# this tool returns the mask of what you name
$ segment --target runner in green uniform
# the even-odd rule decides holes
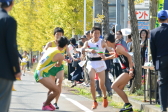
[[[56,97],[60,94],[59,86],[55,85],[55,81],[53,81],[53,80],[49,73],[49,70],[54,66],[58,67],[61,66],[62,62],[64,59],[64,55],[62,55],[62,52],[66,47],[68,43],[68,39],[65,37],[59,37],[61,38],[57,40],[58,46],[56,47],[50,48],[46,50],[39,62],[35,71],[34,76],[36,81],[39,82],[49,89],[49,91],[51,91],[53,92],[49,94],[46,101],[42,104],[44,104],[42,108],[42,110],[51,110],[49,111],[55,110],[55,108],[50,102]]]
[[[64,75],[64,66],[63,64],[59,67],[54,67],[56,66],[52,67],[49,71],[49,73],[55,82],[56,79],[56,86],[57,84],[61,93],[61,91],[62,83]],[[49,47],[55,47],[57,45],[57,41],[60,37],[64,35],[64,30],[62,28],[58,27],[56,27],[54,31],[54,34],[55,40],[47,43],[44,49],[44,53]],[[71,59],[73,59],[70,53],[69,54],[69,50],[67,46],[62,52],[63,53],[65,53],[66,50],[66,52]],[[56,109],[60,109],[59,108],[57,104],[60,94],[55,98],[55,102],[54,105]],[[50,92],[49,90],[48,95]],[[71,61],[69,60],[68,60],[69,62]]]

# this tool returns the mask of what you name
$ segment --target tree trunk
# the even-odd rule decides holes
[[[154,29],[155,27],[157,15],[157,1],[159,0],[150,0],[150,18],[151,16],[150,21],[150,30]]]
[[[139,35],[138,28],[138,24],[135,12],[134,0],[129,0],[129,8],[130,18],[131,28],[132,34],[131,34],[133,42],[134,52],[134,57],[135,73],[136,71],[134,82],[133,80],[133,84],[131,88],[130,92],[133,93],[137,90],[141,88],[141,78],[142,74],[141,59],[140,50]]]
[[[106,34],[110,33],[109,28],[109,11],[108,0],[102,0],[102,15],[104,15],[105,16],[102,22],[102,36],[104,36]]]

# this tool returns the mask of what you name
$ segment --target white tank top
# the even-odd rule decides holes
[[[104,53],[105,52],[105,48],[102,48],[102,39],[98,39],[100,40],[95,43],[92,43],[92,39],[91,38],[88,42],[88,47],[89,49],[93,49],[97,52],[103,52]],[[95,58],[100,57],[99,54],[95,53],[88,52],[87,55],[87,56],[91,58]]]

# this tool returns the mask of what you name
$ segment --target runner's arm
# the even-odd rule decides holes
[[[51,42],[48,42],[45,47],[43,51],[44,53],[50,46],[51,48]]]
[[[84,55],[84,52],[90,52],[95,53],[97,52],[93,49],[88,49],[88,42],[87,40],[84,44],[84,46],[83,46],[81,51]]]
[[[103,49],[104,47],[110,52],[112,52],[112,49],[109,47],[107,45],[103,39],[102,41],[102,45]]]
[[[52,61],[57,63],[55,64],[56,67],[60,67],[63,61],[66,58],[61,53],[56,54],[55,56],[54,56]],[[57,62],[56,61],[57,61]]]
[[[100,55],[100,57],[104,60],[108,60],[116,58],[116,54],[115,53],[107,57],[103,54]]]

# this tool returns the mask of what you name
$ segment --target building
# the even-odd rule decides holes
[[[140,4],[136,4],[135,7],[137,17],[138,21],[138,28],[139,30],[144,29],[149,29],[149,0],[144,0],[144,2]],[[122,30],[126,25],[128,29],[129,27],[130,29],[130,23],[128,17],[129,19],[129,11],[127,7],[126,8],[124,7],[128,5],[128,0],[127,1],[123,0],[121,0],[120,18],[120,23]],[[109,26],[111,30],[112,26],[116,24],[116,0],[109,0]],[[102,7],[101,0],[94,0],[94,5],[95,9],[94,14],[93,12],[95,19],[97,15],[98,14],[102,15]],[[127,10],[127,13],[125,13],[125,10]],[[125,26],[123,25],[126,24]],[[126,18],[128,19],[125,19]]]

